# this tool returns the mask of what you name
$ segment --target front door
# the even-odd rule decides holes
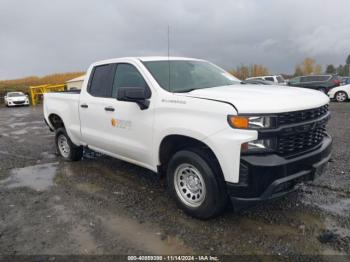
[[[107,65],[110,67],[103,70],[96,68],[92,78],[87,96],[85,98],[89,108],[80,108],[81,114],[81,121],[82,135],[85,142],[92,148],[144,166],[151,167],[153,158],[151,154],[152,150],[154,113],[152,101],[149,108],[142,110],[135,102],[117,101],[117,93],[119,87],[138,87],[149,88],[141,73],[134,65],[125,63]],[[107,91],[100,92],[104,95],[94,96],[94,85],[99,85],[95,88],[103,88]],[[84,100],[82,97],[80,106],[84,106]]]

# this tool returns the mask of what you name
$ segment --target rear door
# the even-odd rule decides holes
[[[299,86],[301,87],[310,88],[312,85],[312,77],[308,76],[304,76],[300,78],[300,82]]]

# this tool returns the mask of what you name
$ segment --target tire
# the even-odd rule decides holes
[[[168,190],[170,194],[175,200],[178,207],[191,216],[202,219],[206,219],[214,217],[223,211],[227,204],[227,198],[226,185],[216,160],[210,157],[209,153],[203,150],[193,149],[179,151],[173,155],[169,162],[167,170],[167,180]]]
[[[344,91],[343,91],[338,91],[335,95],[335,97],[334,95],[336,101],[339,102],[344,102],[349,99],[348,98],[347,92],[346,94]]]
[[[83,150],[82,146],[77,146],[73,144],[66,131],[64,128],[58,128],[56,131],[55,138],[55,142],[57,151],[65,160],[70,161],[77,161],[81,159],[83,155]]]

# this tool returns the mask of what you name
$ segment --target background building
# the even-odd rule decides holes
[[[67,87],[67,90],[77,89],[81,89],[85,76],[84,74],[83,76],[82,76],[75,78],[72,79],[67,81],[66,83]]]

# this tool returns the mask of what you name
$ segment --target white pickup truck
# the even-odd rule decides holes
[[[44,96],[44,110],[45,120],[51,130],[56,132],[56,145],[59,153],[64,159],[73,161],[81,159],[83,154],[83,146],[107,155],[130,162],[166,176],[168,190],[180,207],[189,214],[198,218],[210,218],[221,212],[230,200],[234,207],[239,209],[248,205],[282,196],[292,191],[298,183],[313,180],[322,173],[330,157],[332,140],[325,128],[330,115],[328,109],[329,98],[321,92],[301,88],[251,85],[241,85],[240,81],[212,63],[197,59],[170,57],[139,57],[114,59],[97,62],[89,67],[81,92],[49,93]]]

